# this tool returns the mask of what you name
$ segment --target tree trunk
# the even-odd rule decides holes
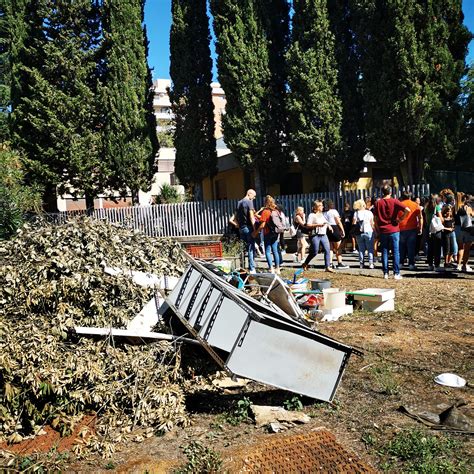
[[[57,198],[56,185],[47,185],[44,190],[42,198],[43,206],[44,211],[50,213],[58,213]]]
[[[135,207],[135,205],[139,205],[139,191],[136,189],[131,191],[132,203]]]
[[[94,196],[90,191],[86,191],[85,193],[86,211],[87,215],[92,215],[94,211]]]
[[[202,201],[203,199],[203,190],[201,182],[198,182],[194,184],[193,196],[195,201]]]

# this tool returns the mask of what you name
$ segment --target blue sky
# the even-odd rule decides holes
[[[147,27],[149,44],[149,65],[154,69],[153,74],[153,78],[169,78],[169,32],[171,21],[171,0],[147,0],[145,8],[145,20]],[[472,32],[474,29],[474,0],[464,0],[463,3],[465,18],[464,22]],[[471,41],[468,59],[469,62],[474,60],[474,41]],[[217,80],[217,73],[214,65],[214,79]]]

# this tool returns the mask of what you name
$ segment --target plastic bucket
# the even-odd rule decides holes
[[[313,279],[315,280],[311,280],[311,289],[314,290],[320,290],[327,289],[331,287],[331,282],[330,280],[318,279]]]
[[[324,305],[325,309],[333,309],[343,307],[345,306],[345,291],[340,291],[339,288],[329,288],[327,289],[323,289],[324,301]]]

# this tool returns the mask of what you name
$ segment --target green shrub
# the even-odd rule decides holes
[[[24,181],[25,173],[21,159],[19,155],[4,144],[0,144],[0,239],[5,239],[14,234],[24,221],[26,213],[30,211],[38,212],[40,208],[40,193],[38,188],[33,188],[25,185]]]

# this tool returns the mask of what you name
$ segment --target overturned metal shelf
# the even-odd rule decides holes
[[[234,375],[246,378],[321,400],[329,401],[333,399],[349,357],[354,350],[350,347],[311,329],[296,321],[282,311],[251,298],[231,285],[198,262],[190,258],[190,265],[170,295],[166,297],[166,301],[171,309],[185,326],[220,365]],[[219,349],[226,354],[222,358],[214,349]]]

